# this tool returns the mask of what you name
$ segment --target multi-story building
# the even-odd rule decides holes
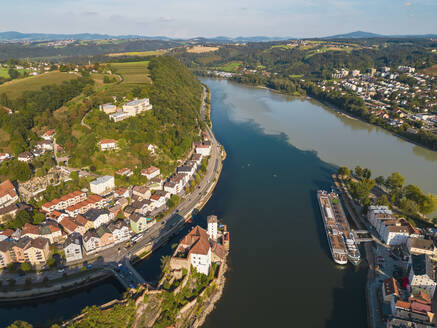
[[[150,217],[141,215],[142,214],[134,213],[129,216],[130,226],[131,230],[135,233],[140,233],[145,231],[151,227],[155,222],[155,220]]]
[[[111,176],[105,175],[107,176],[100,177],[94,181],[90,182],[90,189],[92,193],[98,194],[100,195],[109,192],[115,188],[115,181],[113,176]]]
[[[11,250],[13,243],[8,240],[4,240],[0,241],[0,268],[4,268],[8,266],[8,264],[12,263]]]
[[[410,285],[413,291],[423,291],[427,293],[432,299],[434,295],[435,289],[437,284],[435,280],[435,275],[431,261],[428,256],[424,254],[417,255],[411,254],[409,262],[407,272],[409,272],[409,277]]]
[[[40,266],[44,265],[47,261],[49,257],[49,242],[46,238],[38,237],[40,238],[33,239],[28,247],[25,248],[24,253],[25,261],[30,263],[31,265]]]
[[[93,222],[93,227],[96,229],[100,227],[101,225],[109,223],[113,218],[112,214],[106,209],[89,209],[83,216],[90,221]]]
[[[76,233],[73,233],[69,235],[64,243],[63,247],[67,263],[74,261],[80,260],[83,258],[82,249],[82,238],[80,234]]]
[[[130,233],[128,224],[123,220],[117,220],[119,221],[109,223],[107,227],[112,234],[114,243],[119,243],[130,239]]]
[[[407,247],[409,251],[410,254],[416,254],[414,255],[425,254],[431,256],[433,256],[434,252],[434,244],[432,240],[429,240],[421,238],[409,238],[407,241]]]
[[[123,112],[127,114],[129,116],[133,117],[145,111],[151,110],[152,109],[152,105],[150,103],[148,98],[144,98],[142,99],[135,99],[123,105]]]

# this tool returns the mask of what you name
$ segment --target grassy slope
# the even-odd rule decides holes
[[[137,62],[115,63],[111,63],[111,65],[115,70],[116,73],[120,74],[123,78],[123,83],[147,83],[151,81],[148,75],[148,71],[147,66],[148,68],[149,61],[143,61],[141,62]]]
[[[0,94],[6,93],[10,99],[15,99],[19,97],[22,93],[22,92],[27,90],[32,91],[39,90],[42,86],[46,85],[55,84],[59,84],[65,81],[73,80],[77,78],[77,74],[71,74],[60,72],[51,72],[44,74],[21,79],[14,80],[6,83],[0,86]]]

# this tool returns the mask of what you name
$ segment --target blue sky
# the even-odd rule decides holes
[[[65,33],[80,33],[85,32],[115,34],[163,35],[172,37],[217,36],[253,36],[258,35],[275,36],[308,37],[323,36],[360,30],[384,34],[414,34],[437,33],[437,0],[252,0],[84,0],[1,0],[0,21],[0,31],[14,30],[22,32]]]

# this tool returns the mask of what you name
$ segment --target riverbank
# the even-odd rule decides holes
[[[437,150],[427,145],[395,131],[383,125],[376,124],[369,121],[360,116],[354,115],[354,113],[341,109],[335,105],[327,101],[322,100],[307,92],[307,90],[303,89],[305,91],[305,95],[291,94],[278,90],[267,87],[264,85],[252,84],[248,84],[236,81],[230,79],[214,77],[214,78],[226,80],[250,87],[253,87],[268,90],[275,93],[287,96],[299,98],[305,97],[309,97],[314,100],[338,112],[342,113],[346,115],[352,119],[356,119],[368,124],[378,127],[405,141],[409,142],[413,144],[434,152],[437,152]]]
[[[366,256],[366,260],[368,265],[368,270],[366,282],[366,299],[368,323],[368,328],[378,328],[379,326],[377,322],[380,321],[379,315],[376,311],[377,302],[376,295],[373,291],[375,283],[375,279],[376,275],[375,270],[375,261],[374,242],[367,242],[363,244]],[[331,174],[335,185],[342,197],[348,213],[359,230],[367,230],[367,225],[361,214],[361,207],[355,203],[350,194],[342,178],[335,174]]]

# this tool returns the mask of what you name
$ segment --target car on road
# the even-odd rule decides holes
[[[63,273],[65,271],[62,267],[61,269],[58,269],[59,274],[60,273]]]

